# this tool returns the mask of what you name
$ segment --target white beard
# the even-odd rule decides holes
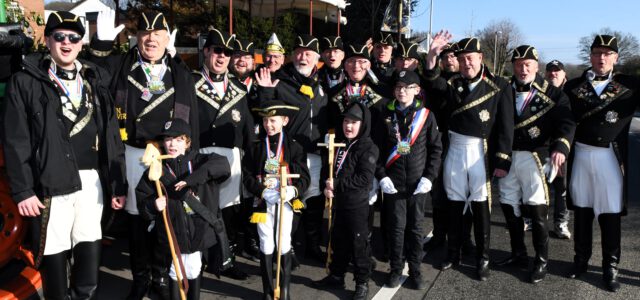
[[[305,66],[301,66],[297,64],[294,64],[294,66],[297,72],[306,77],[310,76],[313,70],[313,66],[309,65]]]

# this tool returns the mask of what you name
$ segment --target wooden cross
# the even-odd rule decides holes
[[[284,162],[280,167],[280,174],[267,174],[265,178],[275,178],[279,179],[280,183],[279,223],[278,227],[277,264],[276,282],[274,290],[274,300],[280,299],[280,280],[281,258],[282,245],[281,241],[282,235],[283,205],[286,200],[286,190],[288,179],[295,178],[300,178],[300,174],[288,174],[287,166]]]
[[[328,135],[328,143],[318,143],[318,146],[328,148],[329,179],[333,179],[334,167],[335,164],[334,159],[335,153],[335,149],[339,147],[344,147],[347,145],[343,143],[335,143],[335,135],[331,129]],[[332,198],[328,197],[326,199],[325,205],[328,209],[328,223],[329,243],[327,247],[327,259],[325,267],[328,274],[329,272],[329,265],[331,261],[331,239],[332,217]]]
[[[163,196],[162,189],[160,183],[160,179],[162,176],[162,160],[173,158],[173,155],[162,155],[153,143],[148,143],[141,160],[143,164],[149,167],[149,171],[148,176],[149,180],[154,181],[159,198]],[[172,232],[169,225],[167,214],[167,209],[165,208],[162,212],[163,219],[167,236],[169,242],[170,250],[176,272],[180,295],[182,300],[186,300],[186,293],[188,289],[188,285],[183,282],[181,265],[179,261],[181,258],[177,256],[176,248],[179,246],[173,244]]]

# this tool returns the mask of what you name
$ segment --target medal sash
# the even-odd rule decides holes
[[[222,100],[224,96],[227,89],[228,83],[228,78],[225,74],[223,81],[223,90],[219,91],[214,84],[209,75],[209,73],[205,67],[203,65],[203,68],[201,72],[204,78],[207,83],[213,90],[218,96]]]
[[[398,143],[404,142],[408,142],[411,147],[414,144],[418,137],[421,130],[426,122],[429,112],[425,107],[415,112],[413,118],[407,137],[401,140],[398,126],[396,121],[396,129],[398,137]],[[384,167],[386,168],[390,167],[402,154],[398,152],[398,144],[393,147]]]
[[[147,80],[147,89],[149,89],[152,94],[160,94],[165,92],[164,82],[162,80],[168,68],[163,59],[162,67],[157,77],[157,80],[153,80],[155,76],[151,75],[152,71],[148,63],[142,61],[142,56],[138,51],[138,61],[144,73]]]

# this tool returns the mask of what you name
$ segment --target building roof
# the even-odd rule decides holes
[[[80,0],[82,1],[72,2],[56,1],[45,4],[45,10],[54,11],[70,11],[76,7],[88,0]]]

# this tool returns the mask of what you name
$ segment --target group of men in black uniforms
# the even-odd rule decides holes
[[[39,229],[33,242],[43,277],[45,297],[54,299],[95,297],[101,236],[100,223],[104,199],[110,199],[110,208],[127,210],[131,270],[134,283],[127,299],[141,299],[152,287],[163,299],[175,298],[168,275],[171,258],[157,237],[161,226],[142,216],[135,191],[146,168],[140,161],[146,146],[164,135],[177,121],[188,136],[191,149],[226,162],[223,179],[207,181],[216,201],[206,201],[215,219],[216,245],[201,255],[208,271],[242,280],[248,276],[232,263],[238,254],[260,262],[266,300],[273,294],[274,243],[284,242],[282,296],[287,300],[291,270],[297,262],[291,236],[303,225],[307,257],[323,262],[325,198],[334,198],[330,275],[314,284],[319,287],[343,287],[348,263],[353,260],[356,285],[354,299],[367,299],[372,262],[370,241],[374,204],[379,203],[384,246],[391,266],[387,286],[398,287],[405,260],[408,264],[411,288],[427,288],[421,270],[424,235],[424,212],[429,193],[433,199],[434,238],[424,249],[447,243],[447,256],[441,266],[443,271],[459,265],[462,253],[475,252],[477,278],[485,281],[490,273],[490,212],[493,198],[492,183],[498,183],[499,198],[511,239],[512,254],[495,265],[527,265],[523,217],[531,218],[535,257],[529,280],[534,283],[542,281],[547,273],[550,184],[556,176],[567,176],[568,205],[575,211],[575,258],[570,277],[580,277],[587,269],[592,247],[591,223],[596,216],[602,229],[603,279],[608,290],[615,291],[620,287],[617,279],[620,256],[620,217],[626,213],[627,132],[639,99],[637,78],[612,72],[618,57],[617,38],[598,34],[591,47],[591,68],[559,89],[538,74],[538,50],[523,44],[512,51],[514,74],[509,80],[492,73],[484,63],[480,40],[470,37],[450,44],[451,35],[443,31],[434,36],[426,55],[420,53],[418,44],[407,40],[395,41],[392,33],[381,32],[373,40],[344,43],[340,37],[296,36],[290,63],[282,64],[286,51],[274,33],[264,50],[265,65],[254,69],[253,44],[218,29],[209,30],[203,50],[204,64],[191,72],[175,53],[171,31],[162,13],[143,12],[138,24],[137,45],[124,54],[113,53],[113,42],[121,27],[114,28],[103,20],[81,60],[79,42],[85,31],[79,18],[68,12],[55,12],[48,18],[45,33],[49,54],[27,57],[23,69],[11,78],[4,103],[2,139],[12,193],[23,216],[33,217]],[[267,178],[285,165],[300,176],[282,190]],[[264,228],[266,222],[275,229],[280,196],[287,203],[285,239]],[[317,145],[328,142],[333,132],[343,145],[335,149],[335,161],[327,162],[327,150]],[[67,288],[65,263],[71,251],[73,258],[71,289]],[[335,177],[328,177],[327,166],[334,165]],[[469,238],[473,227],[475,247]]]

